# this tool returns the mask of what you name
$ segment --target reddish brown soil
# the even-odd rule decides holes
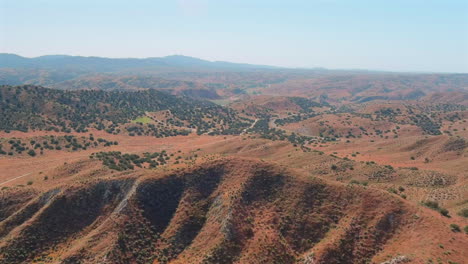
[[[379,263],[403,255],[412,263],[426,263],[429,259],[462,263],[468,256],[465,251],[468,241],[465,234],[450,232],[449,223],[464,224],[459,220],[446,218],[426,208],[418,207],[400,197],[372,188],[328,182],[291,169],[254,159],[222,158],[184,169],[178,169],[171,172],[142,170],[129,173],[112,173],[108,170],[84,181],[58,185],[51,189],[44,188],[35,200],[24,194],[25,200],[18,201],[17,212],[1,211],[6,217],[0,224],[3,235],[0,245],[0,263],[43,262],[86,263],[293,263],[300,261],[307,263]],[[2,200],[19,196],[18,191],[11,189],[3,193]]]

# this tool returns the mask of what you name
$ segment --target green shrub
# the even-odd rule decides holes
[[[448,210],[444,208],[440,208],[439,211],[443,216],[449,217],[449,211]]]
[[[434,201],[426,201],[421,203],[427,207],[437,211],[441,214],[446,217],[450,217],[449,212],[448,210],[439,206],[438,202]]]
[[[466,208],[462,209],[462,210],[458,212],[458,215],[463,217],[468,218],[468,208]]]
[[[350,184],[356,184],[366,186],[369,184],[367,183],[369,182],[365,181],[352,180],[351,179]]]
[[[452,232],[461,232],[461,231],[460,227],[456,224],[450,224],[450,228]]]
[[[423,205],[432,209],[437,209],[435,210],[439,209],[439,207],[438,202],[434,201],[427,201],[423,202]]]

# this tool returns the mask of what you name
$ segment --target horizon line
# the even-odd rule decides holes
[[[0,55],[14,55],[22,58],[31,59],[35,59],[43,57],[52,56],[75,57],[90,58],[113,59],[134,59],[138,60],[153,59],[158,59],[172,57],[182,57],[194,59],[214,63],[227,63],[249,65],[253,66],[268,67],[276,68],[279,70],[315,70],[338,71],[351,71],[372,72],[392,74],[402,74],[400,73],[409,74],[468,74],[468,72],[434,71],[406,71],[384,70],[378,69],[356,68],[328,68],[319,66],[309,67],[295,67],[272,65],[252,63],[242,62],[237,62],[218,60],[211,60],[198,57],[191,56],[180,54],[174,54],[157,57],[110,57],[94,55],[81,55],[59,54],[47,54],[36,56],[26,56],[16,53],[4,52],[0,52]]]

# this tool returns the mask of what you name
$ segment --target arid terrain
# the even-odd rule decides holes
[[[468,74],[416,74],[356,71],[300,70],[206,61],[178,56],[141,60],[113,61],[109,59],[87,61],[86,57],[71,57],[62,64],[58,58],[19,58],[4,53],[0,71],[0,263],[386,263],[468,263]]]

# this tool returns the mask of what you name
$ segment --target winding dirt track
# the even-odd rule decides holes
[[[30,173],[26,173],[22,175],[16,177],[8,180],[1,183],[0,184],[1,185],[5,184],[6,183],[10,182],[23,177],[30,175],[32,172],[28,172]]]
[[[260,119],[255,119],[255,120],[250,127],[246,128],[242,131],[240,135],[244,135],[247,131],[249,129],[253,128],[258,121]]]

